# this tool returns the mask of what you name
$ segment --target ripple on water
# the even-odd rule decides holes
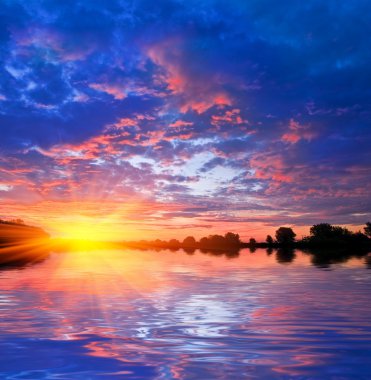
[[[197,252],[193,256],[180,252],[116,252],[64,253],[56,255],[41,263],[24,269],[0,272],[0,379],[122,379],[233,379],[237,378],[266,379],[371,379],[371,277],[362,259],[354,260],[350,264],[332,265],[330,271],[313,266],[308,255],[297,252],[292,263],[277,261],[275,257],[258,250],[254,254],[244,253],[235,258],[207,255]]]

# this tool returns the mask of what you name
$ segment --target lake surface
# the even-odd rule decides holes
[[[253,253],[243,249],[239,255],[214,255],[196,252],[106,250],[54,253],[43,261],[32,265],[8,267],[0,270],[0,379],[301,379],[371,379],[371,257],[356,257],[333,264],[298,251],[293,254],[269,252],[259,249]]]

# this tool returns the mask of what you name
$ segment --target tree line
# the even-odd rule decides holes
[[[352,246],[365,246],[371,244],[371,222],[367,222],[364,226],[363,231],[353,232],[344,227],[332,225],[328,223],[322,223],[313,225],[310,229],[310,235],[305,237],[300,240],[296,240],[296,235],[292,228],[286,227],[280,227],[275,234],[276,239],[274,240],[269,234],[266,239],[266,244],[269,246],[279,245],[284,246],[296,245],[301,246],[337,246],[341,245]]]
[[[25,224],[25,222],[21,219],[16,219],[6,220],[0,219],[0,224],[13,225],[19,225],[24,226]]]
[[[28,225],[21,219],[14,219],[8,220],[0,219],[0,245],[4,244],[8,244],[19,243],[20,241],[24,241],[32,239],[49,238],[49,234],[45,232],[42,228]]]
[[[138,242],[131,242],[132,245],[151,247],[176,249],[181,248],[193,248],[222,250],[229,249],[233,250],[248,247],[252,248],[263,247],[270,247],[274,248],[287,247],[314,247],[363,246],[371,247],[371,222],[367,222],[364,228],[364,232],[353,232],[341,226],[336,226],[326,223],[322,223],[314,225],[310,228],[310,235],[298,240],[296,238],[296,234],[292,228],[288,227],[280,227],[276,230],[274,239],[271,235],[267,235],[265,242],[259,242],[254,238],[250,238],[248,242],[243,242],[237,233],[228,232],[224,235],[214,234],[202,238],[197,241],[193,236],[187,236],[184,240],[172,239],[167,241],[158,239],[151,241],[142,240]]]
[[[151,241],[142,240],[138,242],[133,242],[131,243],[141,246],[146,246],[162,248],[175,248],[173,249],[182,248],[193,248],[216,249],[237,249],[241,248],[242,242],[239,235],[231,232],[229,232],[224,235],[213,234],[206,237],[202,237],[198,242],[193,236],[186,237],[182,242],[177,239],[173,239],[166,241],[158,239]]]

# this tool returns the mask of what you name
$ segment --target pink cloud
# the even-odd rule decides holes
[[[181,48],[182,42],[181,38],[170,38],[145,48],[147,55],[155,64],[161,68],[162,72],[156,74],[155,80],[160,84],[165,84],[167,89],[172,95],[176,96],[180,112],[185,113],[189,111],[193,111],[199,114],[203,113],[213,106],[219,106],[221,107],[232,104],[231,98],[222,87],[218,80],[212,77],[202,78],[192,73],[188,70],[187,58]]]
[[[189,99],[184,101],[180,108],[181,113],[185,113],[191,110],[199,114],[203,113],[215,105],[220,106],[229,106],[232,104],[227,94],[216,94],[218,95],[204,93],[203,100]]]
[[[212,115],[211,118],[211,124],[215,126],[217,126],[223,123],[233,124],[235,125],[239,125],[248,123],[248,121],[242,118],[240,114],[240,110],[238,109],[233,109],[231,110],[225,111],[225,113],[221,115]]]
[[[297,122],[293,119],[290,119],[289,126],[289,132],[285,133],[282,137],[282,141],[292,144],[294,144],[301,140],[305,140],[309,141],[316,137],[316,133],[312,131],[310,131],[310,127],[308,126],[302,125]]]
[[[122,100],[126,98],[125,89],[118,85],[102,83],[93,83],[88,85],[95,90],[106,93],[118,100]]]
[[[169,126],[171,127],[175,127],[175,128],[179,127],[183,127],[192,126],[193,124],[193,122],[188,122],[180,120],[179,120],[175,121],[176,122],[170,124]]]
[[[137,127],[138,125],[138,124],[137,120],[129,118],[121,118],[120,120],[113,125],[116,129],[122,129],[126,127]]]
[[[283,158],[278,154],[270,154],[257,154],[253,156],[250,160],[250,164],[255,172],[254,177],[258,179],[267,179],[279,182],[293,182],[293,178],[292,174],[289,174],[290,167],[286,164]]]

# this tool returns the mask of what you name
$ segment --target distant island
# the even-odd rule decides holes
[[[26,225],[21,219],[9,220],[4,220],[0,219],[0,266],[14,266],[25,265],[31,263],[38,262],[49,256],[49,247],[47,243],[49,236],[42,228]]]
[[[16,244],[35,239],[39,239],[50,238],[49,234],[42,229],[34,226],[26,225],[22,219],[6,220],[0,219],[0,246],[3,245]]]

